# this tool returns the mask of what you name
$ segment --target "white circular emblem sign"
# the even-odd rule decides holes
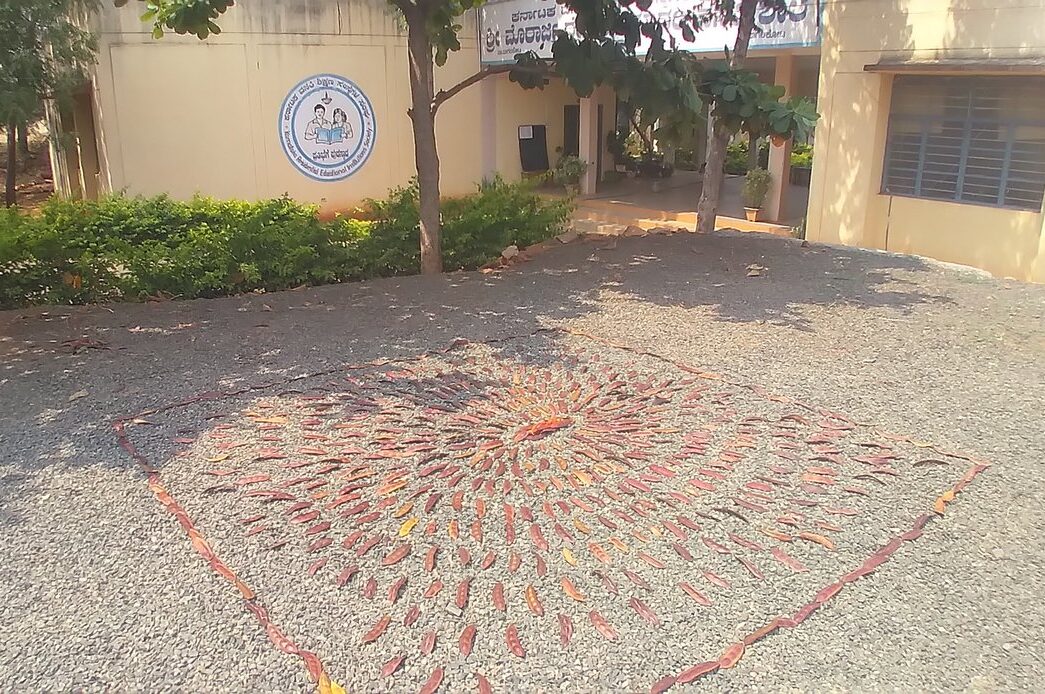
[[[292,89],[284,100],[280,110],[279,122],[282,148],[293,165],[303,174],[318,181],[338,181],[350,176],[363,166],[373,150],[376,134],[376,120],[372,105],[362,90],[353,82],[337,75],[321,74],[304,79]]]

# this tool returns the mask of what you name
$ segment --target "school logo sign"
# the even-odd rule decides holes
[[[292,89],[282,103],[279,116],[281,145],[292,165],[306,176],[321,181],[338,181],[352,175],[364,165],[374,148],[376,133],[376,119],[371,103],[363,91],[350,80],[333,74],[321,74],[304,79]]]

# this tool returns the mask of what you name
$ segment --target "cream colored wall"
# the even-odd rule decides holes
[[[136,6],[117,10],[105,4],[98,18],[99,58],[95,81],[102,174],[110,190],[188,197],[197,192],[220,197],[263,198],[287,193],[300,200],[318,203],[329,209],[345,209],[368,197],[382,197],[390,187],[406,183],[415,171],[408,109],[409,95],[405,39],[383,0],[254,0],[233,7],[221,21],[223,32],[204,41],[171,35],[157,42],[147,34]],[[307,76],[327,72],[342,75],[359,85],[373,103],[378,133],[372,155],[358,172],[340,182],[317,182],[301,174],[290,163],[280,147],[277,120],[280,105],[290,89]],[[479,90],[473,86],[442,105],[436,121],[444,195],[469,192],[480,178],[480,143],[473,125],[480,116]],[[474,25],[469,16],[461,33],[463,48],[436,72],[436,88],[450,86],[479,68]]]
[[[887,246],[892,251],[924,255],[942,260],[979,267],[999,276],[1013,276],[1030,281],[1045,281],[1045,275],[1034,276],[1033,271],[1037,265],[1039,272],[1045,268],[1040,265],[1045,257],[1039,244],[1042,230],[1041,214],[1028,211],[1012,210],[893,196],[891,200],[893,223],[889,224]]]
[[[554,165],[556,158],[556,148],[563,145],[563,106],[579,103],[577,96],[559,80],[553,80],[540,91],[525,90],[509,80],[507,75],[498,75],[496,79],[496,157],[495,162],[497,171],[508,181],[519,180],[522,174],[518,140],[518,126],[523,125],[545,125],[549,160],[550,165]]]
[[[525,90],[509,80],[506,74],[495,77],[495,146],[496,168],[507,181],[519,180],[522,174],[518,140],[518,126],[545,124],[548,151],[549,165],[554,166],[558,156],[556,149],[562,147],[564,142],[564,105],[579,105],[579,96],[559,79],[553,79],[541,90]],[[593,94],[596,103],[603,105],[603,132],[600,140],[603,150],[603,171],[613,170],[612,156],[606,148],[606,135],[613,130],[616,98],[612,90],[603,86]]]
[[[807,222],[808,239],[913,253],[984,268],[997,275],[1045,283],[1045,243],[1042,239],[1045,214],[890,196],[879,194],[892,81],[889,75],[865,72],[864,66],[884,59],[899,60],[979,59],[1045,55],[1045,0],[825,0],[818,105],[821,119],[817,126]]]

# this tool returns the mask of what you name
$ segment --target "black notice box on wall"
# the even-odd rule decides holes
[[[521,125],[518,129],[519,148],[522,171],[527,173],[548,171],[549,167],[545,125]]]

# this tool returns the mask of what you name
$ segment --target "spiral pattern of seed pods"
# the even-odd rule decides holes
[[[413,686],[429,692],[442,687],[491,689],[479,661],[489,651],[531,658],[534,644],[554,643],[567,655],[583,632],[615,648],[627,637],[675,627],[701,610],[717,610],[734,590],[772,597],[789,575],[829,567],[848,527],[875,527],[876,494],[906,483],[930,485],[953,478],[955,464],[967,457],[928,449],[903,437],[888,437],[837,414],[646,354],[605,357],[597,349],[572,349],[554,356],[530,352],[523,341],[500,356],[470,345],[420,359],[365,365],[327,376],[310,390],[256,397],[220,417],[197,437],[178,436],[182,457],[204,468],[206,481],[186,491],[228,524],[241,527],[240,542],[267,562],[303,567],[298,586],[333,584],[371,617],[351,639],[379,677],[400,677],[405,670],[425,673]],[[712,659],[656,680],[652,689],[659,691],[735,664],[749,644],[777,629],[795,627],[851,581],[863,577],[921,532],[928,518],[823,589],[796,615],[777,619]],[[472,681],[446,683],[444,631],[459,657],[477,661]],[[250,602],[256,598],[193,527],[191,543]],[[934,504],[938,514],[984,466],[978,464]],[[122,444],[146,467],[146,463],[118,423]],[[310,672],[329,688],[328,673],[312,662]]]

